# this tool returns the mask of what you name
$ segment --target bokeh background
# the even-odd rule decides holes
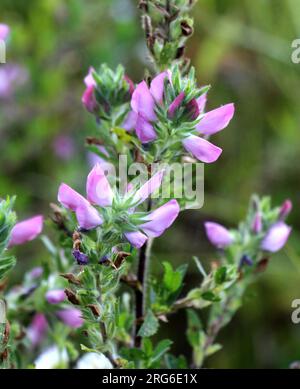
[[[243,306],[229,326],[221,332],[219,340],[225,347],[208,361],[208,367],[287,368],[291,362],[300,359],[300,326],[291,322],[291,301],[300,297],[300,214],[298,205],[300,201],[299,127],[300,123],[300,66],[291,62],[291,42],[300,36],[300,2],[296,0],[199,0],[194,9],[195,32],[188,45],[188,53],[196,70],[199,83],[212,85],[209,95],[209,109],[233,101],[236,105],[236,114],[230,126],[213,139],[225,150],[217,163],[205,167],[205,203],[201,210],[184,212],[171,230],[156,242],[153,266],[159,270],[162,259],[169,259],[176,263],[191,263],[187,284],[197,283],[196,272],[191,257],[196,254],[208,266],[214,255],[214,250],[206,240],[203,229],[203,221],[208,219],[220,222],[230,227],[236,225],[244,216],[251,193],[270,194],[275,205],[290,197],[295,207],[289,219],[294,228],[288,245],[283,252],[274,257],[268,270],[247,293]],[[0,0],[0,21],[11,25],[12,33],[7,53],[7,65],[19,71],[12,91],[3,87],[7,75],[4,65],[0,65],[0,195],[17,194],[17,214],[22,218],[38,212],[49,213],[49,203],[55,201],[58,185],[62,180],[83,191],[85,178],[89,170],[88,157],[84,144],[85,137],[93,133],[95,126],[92,116],[85,112],[80,101],[84,86],[82,81],[90,65],[97,66],[104,61],[113,67],[122,62],[129,76],[136,82],[142,78],[147,61],[147,55],[135,0]],[[21,277],[23,271],[42,259],[44,252],[40,242],[35,242],[18,250],[19,263],[14,275],[16,281]],[[189,349],[184,336],[178,337],[184,331],[185,317],[180,314],[173,317],[168,325],[164,325],[163,331],[177,337],[177,343],[173,348],[173,352],[187,354]]]

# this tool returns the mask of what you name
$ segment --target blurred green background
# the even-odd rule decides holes
[[[184,212],[171,230],[155,243],[154,266],[159,270],[161,259],[170,259],[176,263],[189,262],[191,266],[187,284],[194,284],[197,280],[191,257],[195,255],[208,264],[214,257],[214,250],[206,240],[203,229],[203,220],[211,219],[232,227],[244,216],[251,193],[271,194],[275,205],[290,197],[295,206],[289,220],[294,229],[287,248],[274,258],[268,270],[248,292],[243,307],[228,327],[220,335],[219,342],[224,343],[224,348],[207,362],[209,367],[286,368],[291,362],[300,358],[300,325],[291,323],[291,300],[300,297],[300,245],[299,238],[300,166],[299,162],[300,142],[299,132],[300,116],[300,65],[291,63],[292,40],[300,37],[300,2],[296,0],[199,0],[194,9],[195,33],[189,42],[188,53],[196,70],[200,84],[211,84],[208,109],[230,102],[236,103],[236,114],[230,126],[213,140],[225,150],[217,163],[205,167],[205,203],[201,210]],[[84,88],[83,79],[90,65],[97,66],[104,61],[112,66],[123,63],[129,76],[136,82],[140,80],[148,63],[146,50],[135,0],[0,0],[0,21],[11,25],[12,32],[7,53],[7,66],[16,64],[22,68],[22,78],[10,96],[0,97],[0,195],[17,194],[17,214],[22,218],[38,212],[49,213],[49,203],[55,201],[59,182],[64,181],[82,191],[89,168],[87,153],[84,147],[84,138],[95,130],[93,119],[81,106],[81,95]],[[19,278],[22,271],[41,259],[43,252],[40,242],[36,242],[18,249],[19,266],[14,277]],[[185,315],[177,314],[163,330],[172,336],[184,331]],[[183,335],[173,349],[177,354],[190,352]]]

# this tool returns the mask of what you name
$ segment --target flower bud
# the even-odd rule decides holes
[[[55,289],[57,290],[52,290],[47,292],[45,296],[48,303],[53,304],[57,304],[65,300],[66,296],[63,289]]]
[[[18,223],[12,229],[9,243],[9,247],[22,244],[26,242],[30,241],[34,239],[42,232],[43,224],[43,216],[39,215],[34,217],[30,218]]]
[[[208,222],[204,223],[206,231],[207,236],[211,243],[218,248],[225,248],[233,243],[233,238],[230,232],[226,228],[221,225],[217,223],[211,222]]]
[[[285,200],[280,209],[279,214],[279,219],[282,220],[286,218],[291,211],[292,209],[292,202],[288,199],[286,200]]]
[[[275,223],[269,230],[265,236],[261,244],[261,248],[266,251],[273,252],[273,253],[279,251],[285,245],[287,241],[291,231],[291,227],[290,227],[280,220],[279,222]]]

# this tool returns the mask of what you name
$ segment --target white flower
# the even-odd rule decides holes
[[[68,355],[66,350],[59,350],[57,346],[54,345],[45,350],[42,354],[40,354],[34,363],[36,369],[54,369],[58,367],[58,366],[65,365],[68,363]]]
[[[76,369],[112,369],[113,367],[111,363],[107,357],[104,354],[91,352],[87,353],[81,357],[78,361],[76,365]]]

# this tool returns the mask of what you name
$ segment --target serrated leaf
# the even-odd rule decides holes
[[[140,329],[138,333],[138,336],[143,337],[149,337],[153,335],[157,332],[159,325],[158,320],[155,316],[151,310],[150,309],[146,315],[144,322]]]

